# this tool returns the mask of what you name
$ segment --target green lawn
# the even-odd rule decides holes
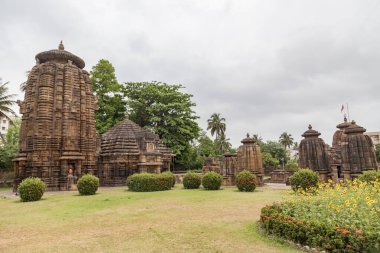
[[[184,190],[181,185],[176,185],[175,189],[163,192],[141,193],[128,192],[125,187],[111,188],[101,188],[95,196],[80,196],[75,192],[63,192],[45,193],[42,201],[23,203],[16,198],[0,198],[1,215],[0,220],[0,252],[158,252],[248,252],[262,253],[302,252],[298,250],[271,240],[256,232],[256,222],[259,217],[261,207],[274,201],[279,201],[288,196],[286,191],[259,187],[254,193],[243,193],[236,191],[236,187],[226,187],[222,190],[216,191],[194,190]],[[1,192],[2,197],[5,192]]]

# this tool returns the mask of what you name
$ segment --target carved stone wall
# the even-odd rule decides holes
[[[87,172],[96,174],[95,157],[95,151],[96,133],[94,123],[94,113],[96,106],[96,99],[93,94],[88,72],[82,69],[85,61],[63,49],[62,42],[57,50],[52,50],[36,54],[36,64],[31,70],[26,84],[24,101],[19,102],[22,119],[20,133],[19,152],[13,163],[15,172],[15,188],[25,178],[31,176],[39,177],[46,183],[49,190],[67,190],[67,181],[68,171],[70,167],[77,178]]]

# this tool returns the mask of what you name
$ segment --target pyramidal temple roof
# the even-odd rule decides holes
[[[102,135],[101,155],[116,154],[139,154],[144,148],[144,141],[154,142],[157,145],[155,150],[165,154],[171,154],[171,151],[167,147],[163,145],[159,138],[159,136],[148,129],[143,128],[126,117],[124,120],[117,124]]]

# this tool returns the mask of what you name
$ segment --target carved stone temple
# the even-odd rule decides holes
[[[83,70],[85,63],[81,58],[65,50],[62,41],[58,49],[42,52],[36,55],[36,64],[31,70],[26,83],[24,100],[19,104],[22,117],[19,146],[19,152],[13,163],[15,174],[15,188],[25,178],[30,176],[39,177],[45,182],[49,190],[66,190],[67,184],[67,174],[70,170],[73,176],[79,177],[84,173],[96,173],[95,147],[96,135],[94,124],[94,113],[96,106],[96,99],[92,91],[92,87],[88,72]]]
[[[125,120],[117,124],[101,136],[101,148],[98,161],[99,165],[99,176],[101,185],[108,186],[117,186],[124,185],[128,176],[134,173],[138,172],[159,173],[164,170],[169,170],[171,161],[173,154],[167,147],[163,145],[158,135],[147,129],[141,127],[137,124],[133,122],[126,116]]]
[[[242,145],[238,149],[236,154],[227,153],[218,161],[214,158],[210,158],[206,159],[205,164],[203,168],[203,173],[210,171],[216,172],[220,174],[224,177],[223,185],[234,185],[238,173],[244,170],[247,170],[256,175],[257,185],[261,186],[265,183],[263,181],[264,171],[262,159],[262,155],[259,146],[254,139],[247,134],[247,137],[242,140]]]
[[[320,134],[316,131],[312,130],[311,128],[302,135],[306,138],[301,141],[299,153],[300,157],[299,166],[309,168],[319,172],[321,180],[325,181],[327,178],[331,178],[335,182],[342,180],[350,180],[358,177],[363,171],[377,169],[378,165],[376,159],[374,146],[370,137],[363,134],[366,130],[366,129],[356,124],[355,120],[349,123],[345,117],[343,122],[337,125],[338,130],[333,135],[332,147],[328,151],[328,162],[326,159],[326,147],[322,139],[318,138]]]
[[[310,124],[307,131],[306,131],[301,135],[305,138],[300,142],[299,149],[299,168],[308,168],[319,172],[320,178],[322,181],[326,181],[330,170],[328,148],[323,139],[319,138],[321,134],[317,131],[312,129]]]
[[[15,176],[14,189],[16,190],[19,183],[24,179],[31,176],[41,178],[46,184],[48,190],[67,190],[74,189],[77,179],[86,173],[94,174],[100,178],[101,185],[113,186],[118,185],[125,185],[127,176],[135,172],[159,172],[169,168],[172,157],[171,151],[162,144],[158,136],[150,131],[140,127],[127,118],[122,122],[113,127],[100,138],[96,135],[94,113],[97,108],[97,100],[93,93],[89,73],[83,69],[85,64],[81,58],[65,50],[62,41],[58,49],[42,52],[36,55],[36,64],[30,72],[25,88],[25,96],[23,101],[19,101],[20,111],[22,115],[18,155],[13,161]]]

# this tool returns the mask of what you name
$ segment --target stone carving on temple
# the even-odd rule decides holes
[[[167,147],[163,145],[158,135],[147,129],[141,127],[132,121],[127,116],[124,120],[117,124],[101,136],[101,147],[98,160],[100,184],[104,186],[112,186],[125,185],[127,177],[132,174],[145,172],[152,173],[159,173],[165,170],[169,170],[173,154]]]
[[[325,143],[319,136],[322,135],[317,131],[312,129],[312,125],[309,125],[308,130],[301,135],[305,138],[300,142],[299,149],[299,168],[308,168],[318,172],[322,181],[326,181],[330,170],[329,157],[327,145]]]
[[[81,58],[65,50],[61,41],[58,49],[42,52],[36,55],[36,64],[31,70],[26,83],[24,100],[18,102],[22,116],[20,133],[19,150],[17,157],[13,161],[15,176],[15,188],[25,178],[30,176],[39,177],[46,183],[48,190],[67,190],[69,170],[76,179],[84,173],[91,173],[96,174],[95,153],[95,147],[96,133],[94,123],[94,112],[97,106],[96,98],[93,94],[88,72],[84,70],[85,63]]]

